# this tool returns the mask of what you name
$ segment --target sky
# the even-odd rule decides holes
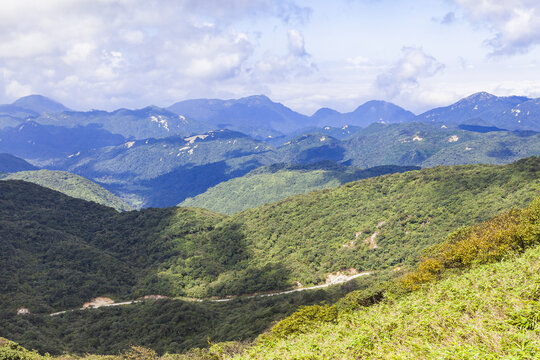
[[[499,96],[516,95],[540,97],[540,2],[536,0],[287,0],[279,1],[245,0],[1,0],[0,5],[0,103],[10,103],[20,97],[31,94],[43,94],[75,110],[131,108],[140,108],[151,104],[165,107],[182,100],[196,98],[234,98],[262,94],[295,110],[309,115],[323,106],[344,112],[351,111],[366,101],[374,99],[390,101],[418,114],[433,107],[448,105],[475,92],[486,91]]]

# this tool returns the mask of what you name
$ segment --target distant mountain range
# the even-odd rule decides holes
[[[329,161],[343,165],[364,168],[385,165],[412,166],[428,166],[479,163],[501,164],[508,163],[527,156],[540,155],[540,133],[500,131],[482,132],[464,130],[425,123],[408,122],[400,124],[375,124],[340,139],[327,135],[324,129],[320,132],[311,132],[294,138],[280,146],[272,146],[241,133],[228,130],[213,131],[189,137],[176,136],[162,139],[127,140],[121,144],[81,150],[64,157],[51,160],[47,165],[49,169],[69,171],[97,182],[135,207],[159,207],[176,205],[189,197],[193,197],[224,181],[242,176],[259,167],[278,163],[295,164],[311,164],[321,161]]]
[[[228,129],[241,132],[258,139],[270,139],[310,129],[328,126],[335,127],[352,126],[365,127],[373,123],[433,122],[448,126],[457,126],[461,124],[478,124],[510,130],[527,130],[540,131],[540,99],[532,99],[520,96],[499,97],[481,91],[451,105],[430,110],[417,116],[411,112],[389,102],[372,100],[361,105],[351,112],[344,114],[329,108],[321,108],[310,116],[299,113],[262,95],[227,100],[215,99],[196,99],[180,101],[166,108],[151,106],[136,110],[120,109],[111,112],[96,110],[84,112],[71,110],[55,101],[39,95],[33,95],[22,98],[11,104],[0,105],[0,128],[17,125],[29,120],[45,125],[72,127],[95,124],[110,132],[134,139],[159,138],[175,135],[186,136],[212,130]]]
[[[431,166],[478,163],[505,164],[527,156],[540,156],[540,101],[523,97],[499,97],[479,92],[448,107],[435,109],[418,116],[393,104],[381,101],[369,101],[350,113],[340,113],[326,107],[307,117],[261,95],[234,100],[201,99],[178,102],[166,109],[152,106],[136,110],[122,109],[110,112],[94,110],[86,112],[74,111],[52,100],[36,95],[19,99],[12,104],[0,105],[0,151],[23,158],[33,165],[52,170],[69,171],[98,183],[136,208],[152,206],[172,206],[203,193],[209,188],[231,179],[242,176],[259,167],[282,163],[294,165],[330,161],[340,165],[367,168],[384,165],[427,167]]]

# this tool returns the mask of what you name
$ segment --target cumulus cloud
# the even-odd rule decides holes
[[[403,56],[387,71],[377,76],[375,83],[375,87],[383,92],[390,98],[394,98],[406,90],[417,87],[419,83],[419,79],[433,76],[444,69],[444,65],[439,62],[432,56],[425,53],[421,48],[411,47],[404,47],[402,50]]]
[[[0,2],[0,68],[10,76],[0,84],[0,102],[11,101],[30,90],[57,98],[71,107],[94,107],[113,108],[117,106],[139,106],[153,102],[174,101],[199,89],[211,90],[212,84],[240,76],[246,76],[246,68],[253,68],[256,61],[252,59],[257,43],[249,34],[237,29],[237,24],[245,17],[273,17],[288,25],[302,23],[309,19],[310,9],[299,6],[292,0],[277,1],[265,0],[231,0],[224,2],[220,0],[51,0],[45,1],[23,0],[6,0]],[[291,31],[289,35],[289,50],[293,59],[308,58],[300,32]]]
[[[520,53],[526,53],[532,47],[540,43],[540,3],[536,0],[507,0],[503,1],[495,0],[484,0],[480,1],[470,0],[455,0],[455,2],[464,8],[467,12],[471,20],[475,23],[487,24],[495,33],[494,37],[486,40],[486,44],[492,48],[491,55],[512,55]]]
[[[248,71],[259,79],[270,82],[299,77],[307,76],[312,74],[317,71],[317,67],[313,61],[312,56],[306,51],[304,38],[300,31],[296,29],[292,29],[287,32],[288,38],[288,54],[284,56],[278,56],[274,54],[267,54],[264,59],[256,63],[255,66]]]

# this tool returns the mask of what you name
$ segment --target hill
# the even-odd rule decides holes
[[[430,284],[411,294],[399,297],[391,297],[379,304],[366,308],[357,305],[357,310],[338,314],[335,307],[307,307],[273,327],[273,333],[280,336],[261,336],[254,346],[235,359],[337,358],[344,359],[372,358],[381,359],[441,358],[454,359],[480,358],[485,359],[507,358],[534,359],[540,354],[540,343],[538,315],[540,308],[537,286],[540,281],[540,248],[538,245],[521,256],[506,255],[506,261],[482,266],[460,275],[450,276],[436,284]]]
[[[120,145],[88,150],[54,163],[50,168],[69,171],[96,181],[135,207],[162,206],[174,206],[186,198],[203,192],[210,187],[234,177],[241,176],[258,167],[275,163],[278,159],[269,146],[262,142],[254,140],[246,135],[228,130],[222,130],[188,137],[171,137],[163,139],[152,139],[128,141]]]
[[[357,168],[340,165],[330,162],[323,162],[309,165],[298,165],[276,164],[254,170],[244,176],[232,179],[214,186],[196,197],[184,200],[179,206],[201,207],[213,211],[231,215],[246,209],[255,207],[282,199],[292,195],[301,194],[316,190],[336,187],[352,181],[386,174],[421,169],[416,167],[382,166],[364,170]]]
[[[375,124],[350,134],[348,128],[331,128],[298,136],[277,148],[240,133],[229,130],[212,131],[187,137],[179,136],[157,139],[123,141],[112,146],[90,148],[82,149],[84,144],[69,147],[75,151],[66,156],[46,162],[49,169],[73,172],[97,182],[136,208],[152,206],[174,206],[186,199],[204,193],[207,189],[224,181],[244,175],[258,167],[277,163],[300,164],[310,164],[322,161],[331,161],[363,168],[385,165],[412,166],[428,166],[476,163],[506,164],[527,156],[540,155],[540,133],[502,131],[482,133],[423,123],[405,123],[401,124]]]
[[[21,180],[37,184],[60,192],[72,197],[95,202],[99,204],[111,207],[121,211],[132,210],[129,205],[99,185],[89,180],[77,175],[62,171],[40,170],[35,171],[22,171],[0,176],[0,180]]]
[[[46,163],[58,158],[66,158],[81,151],[124,143],[125,139],[120,135],[111,133],[97,126],[92,125],[71,127],[65,127],[50,125],[41,125],[33,121],[27,121],[15,127],[10,127],[0,130],[0,151],[5,151],[20,157],[41,161]]]
[[[342,146],[345,150],[343,161],[356,166],[367,167],[385,164],[428,166],[465,164],[477,163],[500,164],[511,162],[522,158],[524,154],[535,155],[540,155],[540,133],[530,132],[517,132],[503,131],[483,133],[467,131],[446,126],[417,123],[408,123],[391,125],[375,124],[358,132],[344,142]]]
[[[481,92],[469,96],[451,105],[430,110],[418,116],[417,120],[421,121],[434,122],[449,125],[456,125],[467,122],[471,119],[481,119],[492,126],[512,130],[529,130],[540,131],[540,119],[538,116],[540,109],[540,100],[520,96],[498,97],[485,92]]]
[[[152,350],[136,346],[129,349],[118,347],[122,354],[106,359],[148,359],[285,358],[408,358],[412,355],[421,358],[535,358],[539,351],[538,322],[539,243],[540,197],[524,209],[507,211],[479,224],[454,231],[441,245],[433,247],[425,258],[412,270],[391,270],[393,274],[402,273],[398,281],[389,278],[370,283],[338,299],[326,297],[332,302],[303,307],[259,336],[254,343],[234,342],[211,343],[209,350],[193,349],[182,355],[164,355],[160,357]],[[38,318],[30,315],[0,318],[0,322],[11,323],[8,327],[14,336],[26,335],[24,341],[43,350],[51,346],[55,354],[77,345],[75,352],[83,353],[91,342],[101,351],[113,340],[127,345],[131,334],[138,336],[135,344],[152,347],[161,353],[180,344],[198,344],[187,328],[202,330],[216,319],[217,328],[224,331],[223,322],[229,309],[248,327],[277,310],[275,299],[224,304],[191,304],[167,300],[136,305],[129,309],[108,309],[71,313],[67,316]],[[14,343],[0,339],[0,354],[11,359],[42,359],[38,354],[31,353]],[[276,304],[292,303],[298,299],[297,295]],[[102,357],[88,355],[84,358],[98,359]],[[421,285],[412,289],[409,284]],[[263,316],[262,309],[270,310]]]
[[[340,187],[292,197],[227,217],[204,210],[188,208],[150,209],[120,213],[109,208],[69,197],[33,184],[16,181],[0,181],[2,227],[0,231],[4,257],[0,266],[1,288],[0,303],[7,312],[18,306],[29,307],[33,312],[61,310],[79,305],[91,298],[104,295],[120,300],[155,293],[171,296],[200,297],[234,295],[287,288],[299,282],[306,286],[323,282],[329,274],[353,268],[357,271],[385,269],[412,262],[425,247],[444,237],[455,227],[481,221],[503,210],[527,204],[540,189],[539,158],[528,158],[512,164],[502,166],[474,165],[432,168],[360,180]],[[33,287],[25,287],[31,280]]]
[[[365,127],[375,123],[399,123],[411,121],[416,117],[413,113],[391,103],[383,101],[371,100],[357,107],[354,111],[347,113],[340,113],[334,110],[325,108],[320,109],[312,115],[311,120],[320,126],[330,126],[341,127],[346,125],[353,126]]]
[[[21,171],[36,170],[37,168],[24,160],[10,154],[4,153],[0,153],[0,173],[11,173]]]

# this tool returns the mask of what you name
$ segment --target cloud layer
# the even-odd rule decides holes
[[[258,68],[252,58],[256,44],[254,36],[235,28],[234,24],[247,17],[272,18],[280,19],[285,27],[304,23],[310,17],[310,10],[299,6],[290,1],[242,0],[219,1],[171,0],[50,0],[46,1],[18,0],[0,1],[0,88],[4,93],[0,97],[9,100],[31,93],[41,93],[61,99],[72,98],[70,105],[75,107],[87,104],[109,108],[178,99],[193,94],[209,94],[214,84],[253,72]],[[288,35],[290,58],[287,62],[307,57],[303,38],[297,30],[291,30]]]
[[[529,51],[534,46],[540,44],[540,3],[536,0],[506,0],[502,1],[498,0],[455,0],[457,4],[465,8],[473,22],[478,23],[486,24],[495,31],[495,36],[485,42],[492,48],[492,55],[512,55]]]
[[[379,75],[376,79],[375,85],[377,89],[381,90],[386,94],[388,98],[395,98],[406,91],[416,88],[419,84],[419,79],[433,76],[444,69],[444,65],[439,62],[432,56],[425,53],[421,48],[411,47],[404,47],[402,50],[402,57],[387,71]]]

